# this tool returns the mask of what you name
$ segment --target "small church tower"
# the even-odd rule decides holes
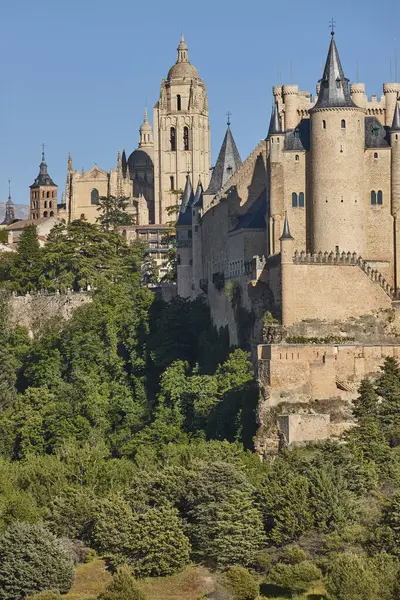
[[[12,201],[11,192],[11,182],[9,179],[9,193],[5,208],[5,216],[3,221],[0,225],[8,225],[12,223],[15,219],[15,212],[14,205]]]
[[[48,173],[48,168],[46,163],[44,149],[43,150],[39,173],[34,182],[30,187],[30,220],[36,220],[40,218],[53,216],[57,214],[57,191],[58,187],[51,178]]]
[[[279,241],[282,229],[282,216],[284,211],[282,190],[284,189],[283,176],[282,154],[284,147],[284,137],[281,119],[279,113],[278,103],[274,102],[267,139],[269,147],[268,192],[269,199],[268,206],[268,253],[271,255],[278,253],[280,248]]]
[[[168,221],[168,207],[176,205],[180,190],[184,189],[186,178],[186,172],[191,171],[194,182],[200,177],[206,188],[210,177],[210,133],[206,87],[197,70],[189,61],[187,44],[182,36],[178,49],[177,61],[169,71],[167,79],[162,81],[159,101],[154,108],[154,155],[155,223],[164,223]]]
[[[350,97],[349,82],[344,75],[333,33],[316,103],[310,111],[311,125],[311,190],[312,212],[311,248],[313,252],[325,251],[354,252],[363,255],[366,247],[365,216],[366,208],[363,195],[364,183],[365,109],[356,106]]]

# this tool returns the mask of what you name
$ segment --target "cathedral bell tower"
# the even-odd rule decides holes
[[[180,204],[180,196],[185,186],[187,173],[191,172],[192,180],[196,181],[200,178],[206,188],[210,178],[210,133],[207,95],[205,85],[196,68],[188,61],[188,50],[183,34],[178,49],[177,61],[170,70],[166,80],[162,80],[159,100],[154,109],[154,159],[155,223],[165,223],[172,219],[166,208]]]
[[[43,146],[42,158],[39,173],[34,182],[30,187],[30,220],[34,220],[41,218],[51,217],[57,214],[57,191],[58,187],[53,181],[48,173],[48,169],[45,158],[44,148]]]

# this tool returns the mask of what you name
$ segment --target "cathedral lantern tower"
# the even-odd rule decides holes
[[[48,168],[45,159],[45,154],[43,149],[39,173],[34,182],[30,187],[30,219],[35,220],[39,218],[56,216],[57,212],[57,191],[58,187],[51,178],[48,173]]]
[[[177,60],[168,73],[167,79],[162,81],[159,101],[154,108],[154,159],[155,223],[165,223],[171,220],[167,208],[179,204],[181,193],[185,186],[187,173],[191,172],[192,180],[196,181],[200,178],[206,188],[210,178],[210,133],[207,95],[205,85],[197,70],[189,61],[188,50],[183,34],[178,49]]]
[[[364,184],[365,110],[355,105],[349,93],[349,81],[344,75],[333,33],[316,103],[310,111],[311,125],[311,244],[313,252],[326,251],[355,252],[364,256],[366,242],[365,223],[366,204],[363,195]]]

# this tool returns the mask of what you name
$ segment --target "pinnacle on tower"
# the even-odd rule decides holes
[[[40,165],[39,173],[33,184],[29,187],[34,188],[42,186],[54,186],[56,185],[51,178],[48,173],[48,169],[47,164],[45,158],[44,145],[43,143],[42,158]]]
[[[204,207],[203,206],[203,188],[200,177],[199,178],[199,179],[193,203],[193,207],[200,208]]]
[[[267,138],[268,137],[275,134],[281,134],[282,132],[282,126],[281,119],[279,113],[278,105],[275,101],[274,106],[272,112],[271,117],[268,134]]]
[[[176,226],[190,226],[192,222],[192,213],[191,209],[193,205],[194,201],[194,195],[189,173],[187,173],[186,180],[185,188],[182,197],[181,205],[179,214]]]
[[[294,239],[291,234],[290,232],[289,223],[287,215],[287,212],[285,212],[285,216],[283,232],[281,238],[280,236],[280,240],[286,239],[290,239],[292,240]]]
[[[210,183],[205,193],[208,195],[216,195],[230,178],[238,169],[242,163],[240,156],[230,128],[230,124],[228,124],[227,130],[219,153],[217,161],[212,173]]]
[[[178,53],[178,57],[177,62],[189,62],[188,57],[188,47],[186,43],[184,38],[184,34],[182,33],[180,42],[178,48],[177,47]]]
[[[391,131],[400,131],[400,107],[398,102],[397,101],[396,106],[394,112],[393,123],[392,121]]]
[[[322,78],[319,82],[320,84],[320,90],[317,101],[312,110],[321,108],[348,107],[354,108],[356,107],[351,98],[349,90],[349,81],[344,75],[342,67],[334,37],[334,31],[332,31],[331,41],[325,66]]]
[[[1,224],[2,225],[8,225],[12,223],[15,219],[15,213],[14,206],[11,195],[11,181],[10,179],[8,180],[9,186],[9,193],[5,208],[5,216]]]

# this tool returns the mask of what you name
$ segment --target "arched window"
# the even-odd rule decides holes
[[[176,131],[174,127],[171,127],[170,130],[170,147],[171,151],[176,151]]]
[[[299,162],[299,155],[295,155],[295,161],[298,162]]]
[[[183,139],[184,143],[184,150],[187,151],[189,150],[189,130],[187,126],[185,126],[184,129]]]
[[[322,128],[325,129],[326,129],[326,120],[323,120],[322,123]]]
[[[54,216],[54,212],[52,210],[50,213],[50,217],[53,217]]]
[[[55,196],[55,192],[53,190],[52,192],[52,198],[56,197]]]
[[[378,205],[382,205],[383,203],[383,194],[381,190],[379,190],[377,196],[377,203]]]
[[[181,109],[181,95],[178,94],[177,97],[177,110],[180,111]]]
[[[43,216],[46,217],[48,216],[48,212],[46,211],[44,211]]]
[[[46,195],[47,198],[50,198],[50,192],[48,191]]]
[[[52,202],[50,199],[49,204],[49,208],[52,208]]]
[[[378,153],[376,152],[374,152],[374,159],[378,159]]]
[[[175,189],[174,180],[174,176],[170,176],[170,190],[174,190]]]
[[[96,205],[99,204],[99,193],[97,189],[93,189],[91,192],[91,203],[92,205]]]
[[[395,136],[396,142],[398,139],[398,134],[396,134]]]
[[[304,207],[304,193],[302,192],[300,192],[299,197],[299,205],[300,207]]]
[[[42,198],[46,197],[45,196],[45,192],[43,190],[42,192]]]
[[[343,118],[341,121],[341,128],[344,129],[346,128],[346,122]]]
[[[375,191],[371,191],[371,205],[376,205],[376,193]]]
[[[44,201],[44,208],[47,208],[47,201]]]
[[[298,200],[297,193],[293,192],[292,195],[292,207],[297,207],[298,205]]]

